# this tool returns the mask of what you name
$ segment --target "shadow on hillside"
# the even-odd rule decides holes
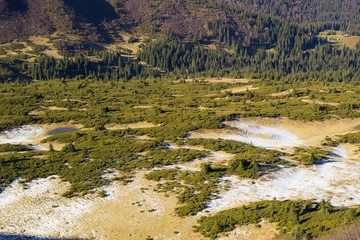
[[[54,238],[38,237],[34,236],[18,235],[14,235],[0,234],[0,240],[85,240],[87,239],[79,238]]]
[[[110,3],[104,0],[64,0],[64,3],[68,6],[74,9],[75,13],[79,16],[85,19],[86,21],[98,24],[106,20],[113,20],[118,18],[119,17],[114,8]]]
[[[18,11],[23,12],[27,10],[28,10],[28,5],[26,1],[24,0],[5,0],[5,5],[9,11],[13,11],[17,12]]]

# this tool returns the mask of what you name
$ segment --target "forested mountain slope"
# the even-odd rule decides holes
[[[337,1],[333,0],[329,1],[320,0],[310,1],[279,0],[275,1],[263,0],[259,1],[251,0],[220,0],[204,1],[182,0],[167,0],[163,1],[155,0],[97,0],[83,1],[77,0],[73,1],[67,0],[0,0],[0,43],[8,42],[18,38],[22,38],[34,35],[43,35],[58,31],[85,36],[91,41],[99,42],[108,41],[117,36],[117,31],[140,31],[144,33],[155,33],[163,31],[170,31],[181,37],[190,38],[201,36],[213,36],[215,31],[223,31],[216,22],[220,22],[221,27],[226,28],[224,34],[242,40],[243,45],[254,39],[261,42],[268,40],[272,31],[278,31],[268,24],[275,21],[264,15],[260,15],[253,13],[267,14],[271,16],[279,16],[292,22],[310,24],[318,29],[335,29],[355,33],[359,31],[360,15],[360,7],[358,2],[354,0]]]
[[[8,42],[18,38],[22,38],[34,35],[41,35],[48,34],[56,30],[61,30],[82,35],[90,35],[90,39],[94,41],[103,41],[107,36],[106,31],[111,25],[111,21],[119,18],[113,6],[108,2],[104,0],[76,1],[64,0],[0,0],[0,43]]]
[[[100,42],[109,40],[110,36],[117,38],[116,32],[120,30],[131,32],[135,30],[144,33],[155,33],[163,31],[170,31],[183,38],[192,38],[196,36],[212,36],[220,27],[229,29],[231,35],[242,40],[245,45],[249,38],[265,41],[268,37],[269,26],[264,26],[265,17],[260,23],[257,16],[239,9],[235,11],[217,6],[210,5],[217,2],[210,2],[206,4],[194,4],[190,1],[165,1],[129,0],[125,1],[111,0],[72,1],[66,0],[18,0],[14,1],[6,0],[0,0],[0,43],[8,42],[18,38],[22,38],[34,35],[43,35],[58,31],[85,36],[91,41]]]
[[[326,81],[348,81],[357,82],[359,78],[359,48],[354,40],[352,47],[339,47],[333,42],[329,42],[319,34],[326,26],[304,26],[264,14],[258,13],[250,10],[262,11],[252,6],[266,7],[267,2],[222,2],[214,0],[163,0],[98,0],[84,1],[55,0],[18,1],[1,0],[0,42],[6,42],[18,38],[23,38],[34,35],[52,34],[45,45],[38,45],[29,40],[23,40],[0,47],[0,55],[6,56],[0,60],[0,82],[27,79],[49,80],[58,78],[91,77],[116,80],[122,79],[158,77],[182,78],[207,76],[216,77],[224,76],[241,77],[251,77],[289,81],[303,81],[307,79],[316,79]],[[107,43],[116,42],[115,47],[110,52]],[[138,43],[129,50],[127,44]],[[329,28],[336,27],[336,20]],[[294,6],[289,3],[282,6]],[[130,39],[123,39],[126,34]],[[339,13],[343,10],[339,6]]]
[[[360,2],[355,0],[300,0],[302,1],[294,0],[219,0],[220,2],[224,2],[232,5],[262,13],[269,14],[272,16],[278,16],[284,19],[292,22],[317,25],[358,34],[360,30],[359,26],[360,20]]]

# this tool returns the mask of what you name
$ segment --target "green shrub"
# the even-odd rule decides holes
[[[30,148],[24,145],[18,144],[0,144],[0,152],[13,152],[26,151],[30,150]]]

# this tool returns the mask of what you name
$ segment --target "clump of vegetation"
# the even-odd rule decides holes
[[[4,47],[0,47],[0,55],[6,55],[6,51],[5,51]]]
[[[331,155],[330,154],[328,151],[320,149],[320,148],[313,147],[311,148],[304,148],[296,147],[294,152],[295,158],[294,156],[294,160],[301,162],[301,164],[306,165],[311,165],[323,160],[324,159],[329,159],[327,158]]]
[[[177,196],[180,206],[175,209],[177,215],[182,217],[187,216],[195,215],[206,208],[206,204],[211,200],[211,198],[216,196],[218,192],[218,185],[220,181],[220,177],[226,173],[226,169],[222,168],[210,168],[212,171],[200,171],[202,172],[184,171],[175,169],[167,170],[168,169],[160,170],[156,170],[151,172],[145,176],[148,180],[165,181],[164,183],[159,183],[155,190],[159,192],[172,192],[178,195]]]
[[[339,142],[334,140],[328,136],[325,137],[325,138],[321,143],[322,146],[326,146],[335,147],[339,145]]]
[[[138,41],[136,37],[132,35],[131,35],[128,40],[128,43],[133,43],[137,41]]]
[[[25,52],[28,53],[38,55],[43,52],[46,48],[47,47],[43,45],[39,45],[32,42],[28,42],[28,44],[32,49],[28,51]]]
[[[347,143],[356,144],[360,143],[360,132],[356,132],[354,133],[350,133],[343,135],[336,136],[339,138],[338,141],[338,142],[343,143]]]
[[[334,232],[342,228],[347,225],[354,224],[360,220],[360,213],[359,209],[349,208],[339,208],[333,207],[328,201],[315,202],[311,200],[293,201],[281,201],[273,200],[271,201],[264,201],[252,203],[248,205],[223,211],[208,217],[201,217],[198,221],[199,225],[195,227],[195,231],[199,232],[204,236],[213,239],[217,238],[220,233],[232,231],[237,226],[260,223],[262,219],[267,219],[271,222],[276,222],[280,230],[280,237],[289,237],[297,239],[304,238],[309,239],[315,237],[324,235],[329,232]]]
[[[20,49],[24,49],[25,47],[25,45],[21,43],[14,42],[6,46],[6,48],[12,51],[15,51]]]
[[[99,196],[103,198],[108,196],[105,190],[101,190],[98,194],[99,194]]]
[[[287,162],[279,157],[289,155],[283,152],[256,147],[252,145],[232,140],[218,140],[214,139],[194,138],[187,138],[185,141],[186,144],[194,146],[198,145],[202,146],[207,149],[215,151],[224,151],[229,153],[236,154],[236,159],[241,159],[246,166],[248,161],[251,163],[254,159],[258,163],[269,165],[285,165]]]
[[[0,144],[0,152],[16,152],[25,151],[32,150],[27,146],[19,144]]]
[[[249,178],[254,178],[259,176],[260,175],[259,170],[260,172],[260,167],[258,163],[254,160],[250,161],[245,159],[234,159],[229,162],[228,172],[232,174],[234,174],[240,177]]]

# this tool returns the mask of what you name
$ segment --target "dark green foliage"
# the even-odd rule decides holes
[[[341,1],[331,0],[298,1],[288,0],[282,0],[275,2],[270,0],[260,1],[262,2],[251,0],[242,0],[240,4],[244,5],[246,9],[250,9],[273,16],[277,16],[289,21],[298,23],[307,26],[311,29],[331,29],[345,31],[351,33],[360,33],[358,13],[359,7],[356,1],[350,0]],[[237,4],[236,1],[231,3]]]
[[[30,150],[30,148],[24,145],[18,144],[0,144],[0,152],[13,152],[26,151]]]
[[[99,194],[99,196],[103,198],[107,196],[107,195],[105,190],[101,190],[98,194]]]
[[[255,147],[251,145],[231,140],[217,140],[213,139],[193,138],[187,138],[185,142],[189,145],[199,145],[211,150],[218,151],[225,151],[229,153],[236,154],[235,158],[238,159],[245,164],[250,163],[255,160],[259,163],[273,165],[279,165],[286,164],[286,161],[280,159],[280,155],[281,156],[287,155],[283,152],[278,151],[274,150],[271,150]],[[255,165],[251,166],[254,167],[254,171],[258,171]],[[237,160],[237,164],[241,163]]]
[[[229,162],[228,172],[232,174],[234,174],[240,177],[250,178],[254,178],[258,176],[259,176],[259,172],[260,168],[258,163],[254,160],[251,161],[243,159],[234,159]]]
[[[316,164],[317,162],[328,158],[330,154],[328,151],[320,149],[320,148],[313,147],[311,148],[304,148],[296,147],[294,152],[295,158],[294,157],[295,160],[300,162],[304,165],[309,165]]]
[[[190,74],[194,76],[221,76],[228,75],[235,76],[250,75],[265,78],[278,78],[289,79],[296,78],[297,82],[303,79],[313,78],[314,74],[325,80],[324,73],[337,73],[332,77],[327,79],[327,81],[359,81],[359,75],[358,73],[360,65],[357,64],[357,55],[359,55],[359,47],[353,50],[348,48],[340,49],[327,45],[316,45],[314,51],[303,51],[307,49],[300,44],[306,40],[301,40],[305,33],[297,33],[301,31],[292,26],[285,26],[280,32],[282,35],[278,40],[278,48],[275,53],[268,53],[263,50],[251,51],[242,47],[238,47],[233,54],[221,49],[213,50],[207,49],[200,45],[189,44],[183,43],[176,39],[170,39],[166,38],[151,42],[145,46],[138,53],[138,58],[153,66],[158,67],[166,71],[171,72],[178,76],[186,74]],[[294,37],[296,41],[289,36],[298,34],[302,35]],[[326,61],[323,56],[327,56]]]
[[[207,174],[213,171],[213,170],[210,163],[204,163],[200,165],[201,169],[201,172],[205,174]]]
[[[354,132],[356,133],[351,133],[343,135],[336,136],[340,139],[338,141],[342,143],[349,143],[356,144],[360,143],[360,132]]]
[[[280,229],[280,235],[299,239],[304,238],[309,239],[314,237],[321,236],[329,232],[334,232],[349,224],[352,224],[360,220],[359,210],[350,208],[337,208],[332,206],[329,202],[321,201],[320,203],[308,200],[298,201],[280,201],[272,200],[252,203],[246,206],[231,209],[220,212],[212,216],[199,218],[199,226],[195,226],[195,231],[200,232],[203,236],[215,239],[221,233],[231,231],[237,226],[259,223],[263,218],[267,219],[271,222],[277,222]]]
[[[128,40],[128,43],[133,43],[137,41],[136,37],[132,35],[131,35]]]
[[[135,77],[139,77],[146,78],[150,76],[154,77],[159,76],[158,72],[152,69],[147,68],[137,62],[122,56],[120,52],[115,53],[109,52],[96,52],[96,56],[100,61],[91,61],[83,55],[75,54],[75,58],[70,58],[66,57],[63,59],[56,59],[43,54],[35,60],[34,63],[29,63],[24,65],[22,70],[34,79],[43,80],[47,80],[59,78],[69,78],[79,76],[79,77],[90,76],[94,78],[103,79],[107,81],[112,80],[118,81],[120,79],[128,80]]]
[[[335,147],[339,145],[339,142],[336,141],[331,139],[329,136],[326,136],[324,140],[322,141],[321,145],[326,146]]]
[[[158,149],[160,148],[149,151],[146,155],[143,156],[145,161],[149,164],[150,167],[160,165],[166,165],[177,164],[183,162],[187,162],[196,159],[200,159],[206,156],[204,150],[203,152],[196,150],[190,150],[185,148],[175,149],[169,150],[171,149]]]
[[[156,181],[165,180],[166,182],[158,185],[156,190],[160,192],[172,192],[176,193],[180,206],[176,208],[177,215],[182,217],[187,216],[195,215],[206,208],[206,204],[211,200],[211,197],[215,197],[218,192],[218,185],[220,181],[220,177],[225,174],[225,168],[216,168],[210,167],[211,171],[191,172],[193,171],[169,170],[156,170],[149,173],[145,176],[147,179]]]
[[[63,147],[61,151],[64,152],[68,153],[72,152],[76,152],[74,145],[71,143],[66,144],[64,147]]]
[[[6,46],[6,48],[12,51],[14,51],[25,48],[25,45],[21,43],[17,43],[16,42],[12,43]]]
[[[3,48],[5,47],[0,47],[0,55],[5,55],[6,53],[5,49]]]
[[[49,151],[51,152],[55,151],[52,144],[50,144],[49,147]]]
[[[157,181],[164,180],[175,180],[177,175],[179,174],[178,170],[170,169],[166,170],[156,170],[152,171],[149,173],[145,175],[145,178],[149,180],[153,180]]]

